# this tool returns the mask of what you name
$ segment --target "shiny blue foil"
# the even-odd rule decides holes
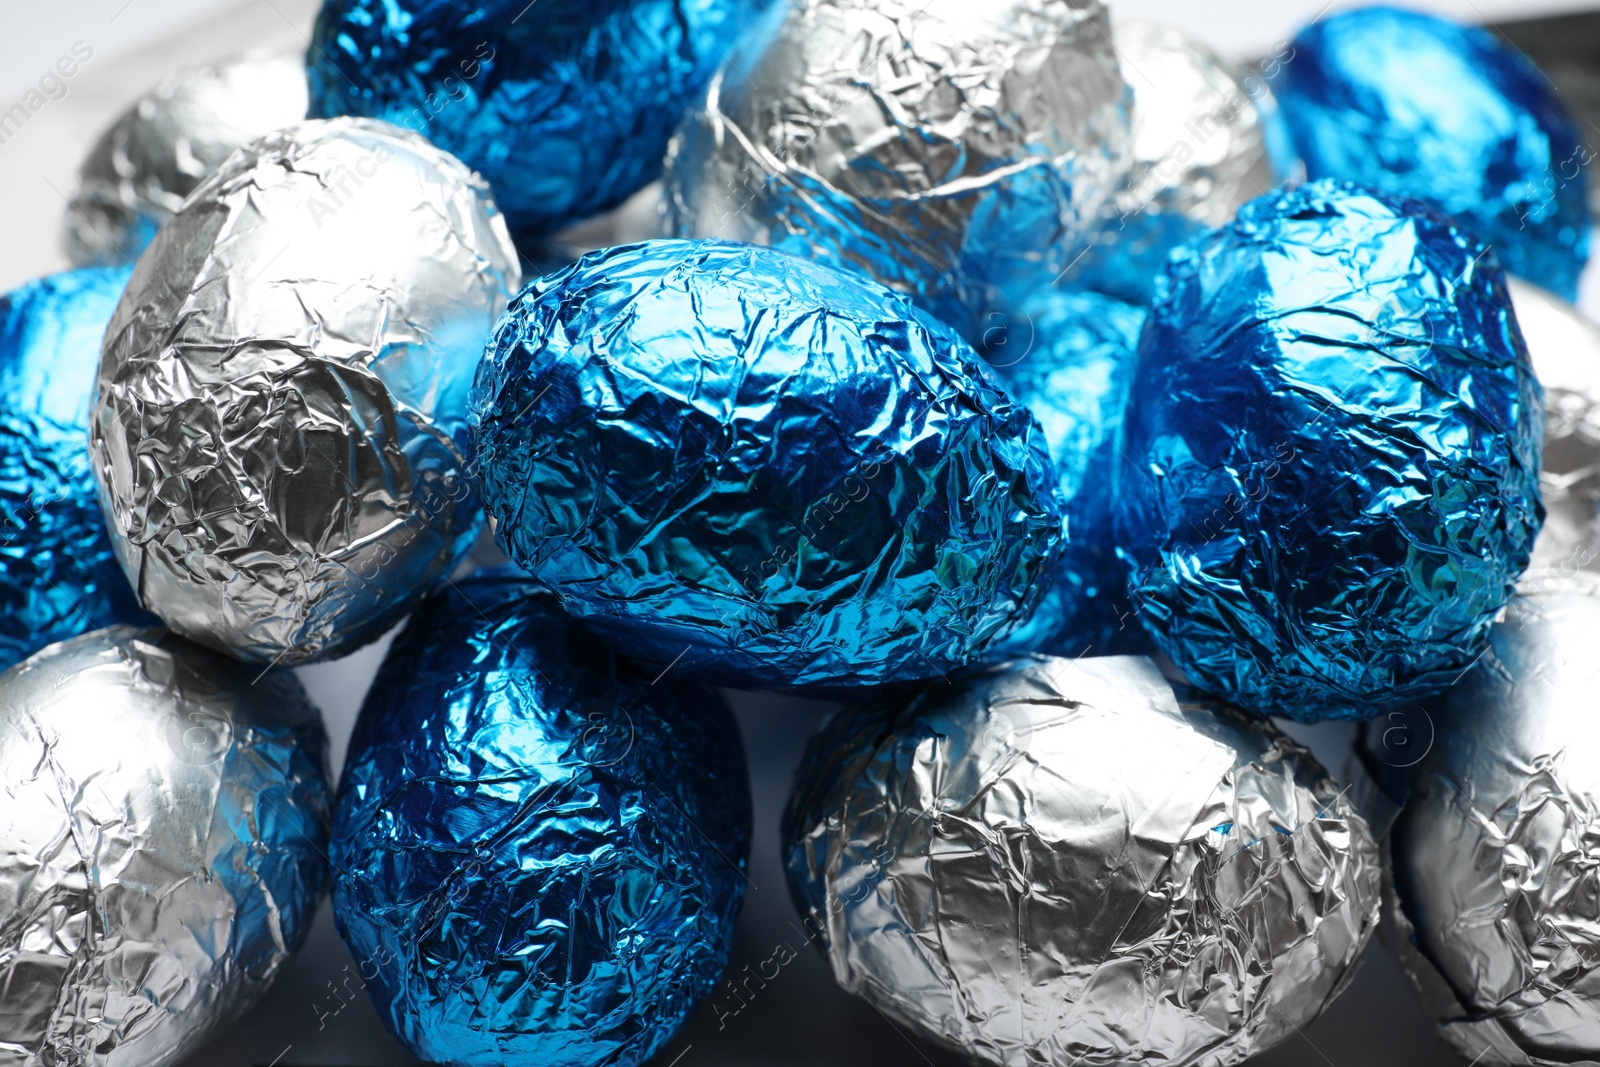
[[[1159,647],[1197,684],[1256,711],[1303,719],[1367,716],[1437,692],[1453,682],[1483,650],[1491,622],[1510,595],[1544,519],[1539,489],[1543,420],[1542,396],[1509,302],[1504,275],[1488,248],[1420,203],[1321,180],[1256,200],[1229,226],[1174,254],[1141,339],[1118,470],[1115,527],[1137,611]]]
[[[1494,247],[1505,269],[1572,300],[1589,253],[1588,165],[1596,155],[1582,139],[1548,79],[1525,58],[1484,29],[1457,25],[1430,15],[1380,6],[1338,13],[1312,24],[1293,41],[1294,57],[1282,65],[1273,84],[1292,137],[1311,178],[1329,177],[1356,181],[1430,202]]]
[[[307,58],[311,118],[350,114],[379,118],[421,134],[481,173],[488,182],[521,251],[531,255],[548,232],[613,207],[660,175],[668,138],[687,106],[699,95],[736,36],[762,10],[763,0],[503,0],[326,0],[317,20]]]
[[[424,1059],[457,1065],[634,1065],[651,1057],[711,990],[725,966],[746,879],[751,816],[746,768],[737,725],[715,690],[632,668],[571,620],[527,576],[505,568],[479,572],[426,599],[392,647],[363,707],[341,781],[332,846],[335,916],[374,1002],[397,1037]]]
[[[1022,322],[986,348],[985,359],[1011,395],[1031,410],[1042,427],[1067,507],[1069,541],[1046,592],[1028,620],[999,644],[997,656],[1036,651],[1061,656],[1143,654],[1150,643],[1126,595],[1124,575],[1116,556],[1112,528],[1112,484],[1117,458],[1116,441],[1128,395],[1145,310],[1094,292],[1046,289],[1023,305]]]
[[[1063,541],[1063,522],[1044,438],[1030,414],[996,387],[974,352],[948,328],[918,313],[908,298],[869,280],[763,247],[711,241],[658,241],[597,252],[525,288],[502,319],[475,384],[470,416],[486,504],[498,542],[510,557],[548,583],[568,610],[636,657],[727,685],[815,690],[937,676],[977,659],[1032,608]]]
[[[75,270],[32,281],[0,298],[0,670],[49,644],[113,624],[154,622],[142,612],[113,555],[96,494],[88,456],[88,411],[103,334],[132,270],[125,267]]]

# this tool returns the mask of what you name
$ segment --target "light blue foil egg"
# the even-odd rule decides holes
[[[522,1063],[562,1067],[632,1067],[656,1053],[713,987],[725,967],[745,884],[750,830],[749,788],[738,728],[715,690],[631,667],[562,613],[551,596],[525,575],[506,568],[459,581],[425,601],[391,649],[361,712],[341,784],[332,846],[335,917],[381,1015],[406,1046],[430,1061],[473,1067]]]
[[[1588,164],[1594,159],[1548,79],[1526,59],[1483,28],[1461,26],[1430,15],[1375,6],[1332,15],[1303,30],[1293,42],[1294,56],[1281,65],[1273,86],[1292,137],[1311,178],[1343,178],[1426,201],[1452,216],[1496,251],[1505,269],[1572,300],[1589,255]]]
[[[124,267],[83,269],[40,278],[0,297],[0,668],[8,667],[48,644],[117,623],[147,621],[116,561],[99,506],[88,453],[89,404],[104,332],[132,270]]]
[[[1498,263],[1489,249],[1424,204],[1322,180],[1246,204],[1235,223],[1174,254],[1141,341],[1123,436],[1115,519],[1118,550],[1130,568],[1135,608],[1157,644],[1198,685],[1254,710],[1299,718],[1362,717],[1441,691],[1473,662],[1526,565],[1544,516],[1539,490],[1544,404]]]

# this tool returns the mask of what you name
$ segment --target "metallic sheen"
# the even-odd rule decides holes
[[[132,263],[149,243],[160,224],[180,207],[184,199],[238,147],[305,117],[307,103],[304,66],[299,56],[247,56],[174,73],[134,104],[105,131],[79,169],[78,185],[65,218],[65,242],[70,260],[79,265]]]
[[[1595,159],[1548,79],[1524,57],[1486,29],[1458,25],[1434,16],[1382,6],[1336,13],[1315,22],[1295,37],[1293,61],[1283,64],[1275,85],[1284,117],[1310,177],[1352,180],[1432,203],[1496,250],[1505,268],[1572,301],[1589,254],[1588,165]]]
[[[102,337],[131,271],[125,268],[95,268],[57,274],[28,283],[0,298],[0,670],[9,667],[46,645],[118,622],[147,622],[115,559],[95,490],[88,452],[89,400]]]
[[[1149,633],[1192,681],[1251,710],[1300,718],[1364,717],[1437,693],[1470,666],[1529,559],[1543,516],[1539,488],[1543,402],[1498,264],[1484,246],[1419,203],[1325,181],[1261,198],[1242,209],[1237,222],[1176,253],[1142,339],[1124,433],[1115,518],[1118,550],[1130,567],[1133,600]]]
[[[712,81],[703,107],[687,116],[667,152],[667,232],[680,237],[726,237],[771,245],[821,262],[858,271],[904,293],[975,342],[1034,290],[1050,283],[1069,265],[1105,203],[1127,176],[1129,146],[1128,100],[1100,0],[794,0],[747,33]]]
[[[245,1011],[269,988],[283,962],[305,939],[324,887],[330,800],[323,721],[293,676],[236,663],[164,631],[118,626],[54,645],[0,676],[0,1061],[10,1067],[160,1067],[175,1063]]]
[[[487,335],[521,276],[511,241],[481,179],[419,137],[370,120],[308,122],[275,133],[238,152],[167,222],[143,257],[108,330],[100,367],[91,435],[95,472],[120,562],[145,604],[177,632],[245,660],[291,664],[344,654],[390,628],[468,550],[479,526],[465,423],[467,393]]]
[[[659,1050],[712,988],[725,967],[746,881],[750,831],[749,787],[738,727],[715,690],[632,667],[571,621],[533,580],[507,567],[462,580],[424,601],[389,653],[361,712],[341,785],[332,849],[335,917],[373,998],[394,1033],[420,1057],[460,1067],[536,1064],[544,1067],[633,1067]]]
[[[1600,853],[1600,741],[1595,716],[1600,669],[1600,597],[1552,592],[1516,599],[1492,635],[1491,652],[1432,714],[1438,727],[1435,745],[1408,778],[1408,798],[1389,836],[1395,885],[1386,914],[1397,926],[1394,948],[1450,1047],[1483,1067],[1499,1065],[1600,1065],[1600,913],[1596,906],[1596,868]]]
[[[721,242],[656,241],[589,254],[572,267],[529,284],[502,320],[474,388],[471,416],[487,510],[501,548],[554,589],[566,609],[633,656],[723,684],[808,689],[933,677],[972,661],[1032,607],[1062,546],[1064,525],[1043,435],[1030,414],[998,389],[968,345],[899,295],[868,280],[767,248]]]
[[[1277,118],[1277,104],[1261,75],[1235,67],[1205,46],[1168,26],[1135,20],[1117,23],[1114,37],[1123,75],[1133,94],[1133,168],[1123,188],[1107,203],[1090,252],[1068,272],[1069,281],[1138,304],[1149,304],[1169,251],[1205,230],[1231,222],[1239,206],[1277,186],[1280,177],[1268,150],[1269,125]]]
[[[313,33],[308,65],[312,116],[362,115],[380,118],[421,134],[484,174],[524,254],[533,255],[542,238],[561,226],[605,211],[658,177],[671,128],[699,95],[737,37],[770,0],[325,0]]]
[[[950,688],[937,687],[899,707],[883,703],[848,710],[826,725],[807,748],[785,820],[786,865],[810,937],[823,945],[837,982],[912,1029],[983,1063],[1020,1067],[1128,1064],[1220,1067],[1242,1061],[1305,1027],[1346,987],[1379,916],[1378,849],[1365,825],[1313,757],[1269,725],[1222,708],[1182,705],[1149,659],[1029,659]]]
[[[1027,621],[1002,641],[992,656],[1037,652],[1066,656],[1145,653],[1151,645],[1126,595],[1124,571],[1116,559],[1112,526],[1112,476],[1118,460],[1116,439],[1127,402],[1144,310],[1096,293],[1046,289],[1023,304],[1024,328],[1006,330],[1004,343],[991,343],[984,358],[1009,393],[1034,414],[1042,426],[1067,509],[1069,541],[1046,592]]]

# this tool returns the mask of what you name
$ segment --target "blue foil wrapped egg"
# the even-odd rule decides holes
[[[1282,64],[1274,83],[1283,115],[1310,177],[1359,181],[1390,192],[1425,200],[1452,216],[1496,251],[1505,269],[1572,300],[1589,253],[1588,164],[1594,159],[1548,79],[1532,63],[1485,29],[1458,25],[1431,15],[1383,7],[1337,13],[1306,28],[1294,39],[1292,60]]]
[[[1175,253],[1141,340],[1125,422],[1115,510],[1116,537],[1140,619],[1158,644],[1195,683],[1256,711],[1302,718],[1362,717],[1435,693],[1453,682],[1483,650],[1491,623],[1526,566],[1544,515],[1539,493],[1543,399],[1511,307],[1504,275],[1488,248],[1424,204],[1324,180],[1251,202],[1236,222]]]
[[[548,232],[611,208],[659,176],[671,128],[704,87],[738,34],[766,4],[763,0],[476,0],[326,0],[314,28],[307,63],[311,118],[349,114],[379,118],[421,134],[483,174],[523,254],[531,254]]]
[[[1063,542],[1062,516],[1045,442],[1032,416],[995,385],[973,351],[950,330],[916,311],[910,299],[863,278],[764,247],[720,242],[655,241],[598,252],[525,288],[502,318],[475,383],[470,416],[490,523],[506,554],[551,586],[567,609],[633,656],[728,685],[817,690],[937,676],[977,659],[1033,607]]]
[[[395,642],[363,706],[341,782],[331,849],[336,920],[382,1016],[402,1042],[429,1061],[474,1067],[515,1063],[632,1067],[657,1051],[712,988],[725,967],[746,878],[750,828],[749,788],[738,727],[716,691],[634,669],[578,626],[527,576],[505,568],[481,572],[427,598]]]
[[[49,644],[121,622],[136,623],[147,620],[116,561],[97,499],[88,450],[89,405],[103,335],[132,270],[124,267],[75,270],[38,279],[0,297],[0,670]]]
[[[1045,289],[1022,306],[1027,331],[1006,330],[1005,342],[986,349],[985,360],[1014,398],[1031,410],[1041,424],[1066,504],[1069,540],[1046,591],[1028,620],[1003,640],[996,653],[1041,652],[1062,656],[1136,654],[1148,650],[1148,640],[1127,597],[1123,571],[1116,557],[1112,527],[1112,478],[1117,461],[1116,441],[1128,395],[1145,310],[1095,292]]]

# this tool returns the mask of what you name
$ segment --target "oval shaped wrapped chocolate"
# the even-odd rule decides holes
[[[1001,641],[991,656],[1036,652],[1066,656],[1144,653],[1150,644],[1127,596],[1125,576],[1116,557],[1112,524],[1112,474],[1117,462],[1117,435],[1126,406],[1144,310],[1098,293],[1051,289],[1041,291],[1023,305],[1026,331],[1006,330],[1003,344],[991,344],[984,359],[1012,397],[1031,411],[1042,427],[1066,507],[1068,544],[1029,619]],[[1019,357],[1009,354],[1019,345],[1024,349]]]
[[[715,690],[631,668],[563,614],[551,596],[525,575],[507,569],[481,572],[425,600],[389,653],[363,707],[342,779],[332,847],[335,916],[348,947],[374,974],[366,987],[393,1032],[420,1057],[470,1067],[523,1063],[632,1067],[657,1052],[712,988],[725,966],[745,884],[751,820],[747,776],[737,725]]]
[[[556,591],[566,609],[635,657],[727,684],[815,689],[934,676],[974,660],[1031,608],[1064,537],[1046,446],[1031,416],[992,384],[969,347],[942,325],[920,317],[908,300],[870,281],[767,248],[718,242],[659,241],[593,253],[565,271],[532,282],[514,301],[491,343],[474,390],[472,421],[490,523],[503,550]]]
[[[365,119],[306,123],[272,134],[231,157],[162,229],[142,260],[106,335],[91,431],[95,472],[120,563],[146,606],[179,633],[242,659],[291,664],[347,653],[391,627],[469,548],[479,528],[477,498],[467,478],[466,398],[485,337],[520,279],[514,248],[482,182],[457,161],[412,134]]]
[[[1437,693],[1456,679],[1482,651],[1490,626],[1526,566],[1544,515],[1539,496],[1543,403],[1498,265],[1487,248],[1423,205],[1333,182],[1318,182],[1247,204],[1237,222],[1174,254],[1141,342],[1124,432],[1114,523],[1135,606],[1155,642],[1196,684],[1255,711],[1301,718],[1363,717]]]
[[[133,105],[104,132],[78,170],[78,185],[65,218],[65,243],[70,260],[79,265],[130,263],[149,243],[159,226],[179,208],[186,197],[237,148],[306,116],[305,66],[297,56],[247,56],[173,73]]]
[[[240,1015],[266,992],[284,961],[306,938],[325,883],[329,809],[324,729],[320,716],[291,674],[244,666],[161,630],[117,626],[51,646],[0,676],[0,779],[6,783],[0,814],[0,989],[5,989],[3,1047],[11,1063],[162,1067],[175,1063]]]
[[[1347,985],[1379,915],[1379,855],[1366,825],[1311,756],[1272,727],[1226,709],[1181,704],[1150,660],[1132,657],[1027,660],[896,705],[881,703],[844,711],[813,738],[800,765],[784,828],[787,869],[807,937],[824,950],[837,982],[902,1024],[981,1063],[1026,1067],[1101,1063],[1223,1066],[1243,1061],[1307,1025]]]
[[[1519,52],[1485,29],[1460,25],[1420,12],[1375,7],[1336,13],[1307,27],[1293,40],[1294,60],[1283,64],[1274,84],[1290,134],[1311,178],[1347,179],[1431,203],[1494,248],[1505,268],[1572,301],[1589,254],[1588,165],[1594,158],[1548,79]]]
[[[352,114],[380,118],[421,134],[485,175],[520,247],[531,256],[544,234],[614,206],[659,176],[670,129],[700,93],[741,30],[752,21],[768,0],[540,0],[481,0],[465,4],[440,0],[325,0],[316,23],[307,60],[313,118]]]
[[[127,268],[94,268],[61,273],[32,281],[0,298],[0,670],[49,644],[116,623],[147,621],[116,561],[98,501],[88,451],[89,402],[102,336],[131,273]]]
[[[1600,826],[1600,747],[1594,729],[1600,597],[1550,591],[1536,597],[1518,596],[1494,631],[1489,652],[1431,714],[1438,728],[1432,748],[1407,777],[1407,799],[1389,835],[1394,881],[1387,915],[1398,923],[1393,947],[1451,1049],[1484,1065],[1600,1064],[1600,986],[1594,961],[1600,942],[1595,920],[1595,842]]]
[[[722,237],[761,243],[862,273],[904,293],[973,340],[1008,319],[1028,293],[1053,281],[1069,265],[1104,203],[1124,180],[1128,164],[1129,106],[1100,0],[887,0],[806,0],[781,6],[748,32],[712,81],[701,109],[688,115],[668,150],[665,184],[667,231],[678,237]]]
[[[1169,251],[1208,229],[1231,221],[1239,207],[1277,185],[1280,178],[1269,149],[1269,136],[1278,117],[1276,101],[1261,75],[1240,70],[1180,31],[1154,22],[1118,21],[1113,35],[1123,74],[1133,96],[1133,167],[1123,187],[1107,203],[1089,251],[1067,271],[1071,282],[1138,304],[1149,304]]]

